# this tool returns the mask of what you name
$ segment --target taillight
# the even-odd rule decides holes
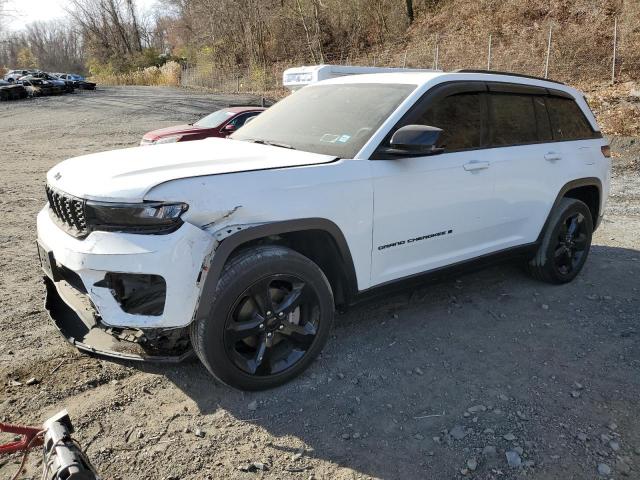
[[[607,158],[611,158],[611,149],[609,145],[606,145],[601,147],[601,151],[604,157]]]

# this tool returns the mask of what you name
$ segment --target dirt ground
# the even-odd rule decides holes
[[[45,202],[45,172],[60,160],[80,154],[135,145],[146,130],[194,120],[217,107],[247,100],[172,89],[137,87],[104,89],[94,92],[0,104],[0,390],[0,420],[37,425],[62,408],[68,408],[78,430],[77,437],[104,478],[128,480],[213,479],[349,479],[372,478],[399,479],[551,479],[640,478],[640,139],[616,138],[612,143],[616,153],[611,203],[582,274],[568,286],[549,286],[527,277],[517,265],[503,265],[369,301],[339,316],[325,352],[304,375],[279,389],[257,393],[241,393],[215,383],[196,360],[173,366],[120,363],[79,354],[58,335],[42,307],[43,289],[35,245],[35,215]],[[17,469],[18,457],[0,457],[0,480],[9,479]],[[30,456],[26,478],[39,478],[38,452]],[[12,437],[0,434],[0,444]]]

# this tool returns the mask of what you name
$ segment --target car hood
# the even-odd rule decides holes
[[[159,145],[152,147],[137,147],[91,154],[65,160],[47,172],[47,182],[53,188],[83,199],[120,202],[141,202],[151,188],[168,181],[183,178],[244,172],[258,170],[294,167],[333,162],[337,157],[227,139],[210,138],[203,140],[181,143]]]
[[[157,129],[149,132],[144,135],[143,138],[149,140],[154,140],[158,138],[173,135],[188,134],[198,132],[204,129],[193,125],[185,124],[183,125],[179,125]]]

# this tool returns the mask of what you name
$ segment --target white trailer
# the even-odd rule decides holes
[[[294,91],[307,85],[328,79],[351,75],[379,73],[393,73],[410,71],[413,72],[418,72],[435,71],[430,69],[412,69],[393,67],[375,67],[357,66],[335,65],[323,64],[319,65],[305,66],[289,68],[283,72],[283,86],[288,89]]]

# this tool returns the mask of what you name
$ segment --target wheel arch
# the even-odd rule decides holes
[[[601,216],[602,192],[602,183],[600,179],[596,177],[588,177],[571,181],[567,183],[560,189],[552,206],[548,213],[547,217],[536,242],[540,243],[545,232],[548,227],[552,213],[563,198],[573,198],[583,201],[589,208],[591,212],[594,228],[594,232],[598,224]]]
[[[211,302],[217,285],[225,265],[231,257],[240,251],[258,245],[270,244],[286,246],[311,259],[323,270],[331,285],[337,304],[346,304],[357,292],[357,280],[355,268],[348,244],[340,228],[332,221],[322,218],[306,218],[268,223],[254,226],[235,232],[220,242],[210,260],[207,273],[200,294],[200,301],[194,318],[199,319],[207,316],[212,306]]]

